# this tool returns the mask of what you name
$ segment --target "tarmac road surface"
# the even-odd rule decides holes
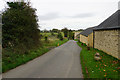
[[[68,41],[68,42],[60,46],[55,48],[43,55],[31,61],[30,61],[27,63],[18,67],[7,72],[2,75],[3,78],[83,78],[82,70],[81,69],[80,58],[80,54],[81,48],[77,45],[75,41],[71,40]]]

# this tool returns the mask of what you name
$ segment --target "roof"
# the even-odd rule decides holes
[[[91,27],[84,30],[84,31],[79,34],[81,34],[87,37],[87,36],[93,32],[93,29],[96,27]]]
[[[108,29],[120,29],[120,10],[117,11],[112,15],[100,24],[95,28],[93,29],[95,30]]]

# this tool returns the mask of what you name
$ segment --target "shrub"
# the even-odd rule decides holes
[[[69,30],[69,39],[74,39],[74,32],[73,34],[72,30]]]
[[[51,32],[51,35],[54,36],[55,36],[54,32]]]
[[[63,39],[62,33],[58,33],[58,36],[57,36],[60,40],[64,40]]]
[[[46,35],[45,37],[45,41],[48,41],[48,37]]]
[[[2,28],[3,36],[2,34],[2,39],[3,43],[2,44],[3,48],[8,48],[12,49],[15,53],[23,53],[28,52],[33,49],[39,46],[40,40],[40,30],[38,28],[37,17],[36,12],[35,14],[36,9],[30,7],[29,3],[21,2],[7,2],[7,5],[10,7],[6,9],[2,14],[2,24],[3,24]]]
[[[65,28],[60,31],[64,32],[64,37],[68,37],[68,32],[70,31],[66,28]]]

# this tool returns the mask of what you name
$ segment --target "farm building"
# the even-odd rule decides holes
[[[79,39],[80,32],[74,32],[74,39]]]
[[[95,27],[90,27],[92,28],[87,28],[87,29],[80,33],[80,41],[86,44],[87,46],[92,47],[93,47],[93,28]]]
[[[94,37],[94,41],[93,39],[94,43],[94,48],[96,48],[105,52],[108,54],[113,56],[119,59],[120,59],[120,10],[117,11],[111,16],[95,28],[94,29],[93,33]]]

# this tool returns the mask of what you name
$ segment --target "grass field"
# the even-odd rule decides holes
[[[14,53],[10,50],[8,49],[4,51],[7,51],[3,54],[2,55],[2,72],[5,72],[18,66],[26,63],[31,60],[36,58],[42,55],[55,47],[57,47],[59,43],[59,46],[68,41],[68,39],[63,39],[65,40],[61,41],[54,36],[50,36],[52,35],[50,33],[44,34],[46,33],[42,34],[45,35],[43,37],[46,35],[48,35],[49,40],[47,41],[43,40],[45,39],[43,38],[42,37],[41,43],[42,43],[41,47],[35,50],[31,51],[28,53],[24,54],[20,54]]]
[[[81,42],[77,42],[77,43],[82,49],[81,53],[80,54],[82,68],[83,72],[84,78],[108,78],[110,80],[116,80],[120,79],[120,73],[119,75],[120,69],[120,65],[119,60],[101,51],[96,49],[90,48],[90,50],[88,50],[86,45],[84,43],[83,46]],[[94,60],[94,56],[96,52],[100,53],[100,54],[102,58],[102,59],[103,60],[99,61]]]

